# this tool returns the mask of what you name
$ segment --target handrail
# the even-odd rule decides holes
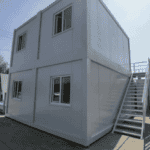
[[[127,93],[128,89],[132,79],[133,75],[132,73],[130,79],[130,80],[127,87],[123,100],[122,105],[121,103],[121,107],[118,114],[117,118],[115,122],[115,125],[114,125],[112,133],[114,133],[115,128],[119,117],[124,103]]]
[[[143,139],[143,133],[145,129],[145,120],[146,114],[147,104],[148,90],[149,83],[150,69],[150,60],[148,57],[148,64],[146,68],[146,72],[144,86],[142,98],[143,106],[143,117],[142,126],[141,139]]]
[[[135,66],[135,64],[143,63],[147,63],[147,61],[142,61],[144,62],[140,62],[130,63],[134,65],[131,66],[131,69],[133,67],[132,71],[133,69],[132,73],[136,73],[136,70],[138,70],[137,74],[138,72],[139,74],[139,70],[140,70],[144,71],[142,70],[146,68],[145,67],[141,69],[142,68],[138,69],[134,69],[137,67],[142,66],[148,66],[146,65],[141,65]]]

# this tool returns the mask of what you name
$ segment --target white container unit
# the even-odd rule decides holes
[[[96,0],[57,0],[45,9],[41,11],[35,16],[18,28],[14,30],[14,36],[11,56],[9,80],[7,103],[6,116],[14,119],[29,125],[83,145],[87,146],[96,140],[100,138],[112,130],[123,96],[126,87],[131,73],[130,58],[129,39],[123,30],[109,11],[102,1]]]

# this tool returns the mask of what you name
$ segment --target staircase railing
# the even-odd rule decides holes
[[[117,124],[117,122],[119,118],[123,105],[128,91],[129,86],[132,80],[133,74],[131,74],[130,78],[126,91],[122,102],[121,107],[118,114],[117,118],[115,122],[115,124],[113,128],[112,133],[114,133],[115,128]]]
[[[148,90],[149,86],[148,88],[149,84],[150,70],[150,60],[148,57],[148,64],[146,68],[146,72],[144,86],[142,98],[143,106],[143,117],[142,126],[141,139],[143,139],[143,133],[145,129],[145,121],[146,113],[148,96]]]
[[[131,63],[131,67],[132,73],[136,73],[145,72],[146,67],[147,66],[147,62],[148,61],[141,61],[143,62],[139,62]],[[145,63],[146,65],[140,65],[138,65],[142,63]],[[137,63],[138,66],[136,66]],[[138,68],[141,67],[143,68]],[[144,67],[142,66],[146,66]],[[142,70],[142,71],[141,72],[141,70]]]

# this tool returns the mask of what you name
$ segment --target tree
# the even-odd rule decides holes
[[[5,73],[8,74],[9,74],[9,69],[8,67]]]
[[[0,73],[6,73],[6,72],[8,68],[8,62],[5,62],[3,57],[4,56],[0,55]]]

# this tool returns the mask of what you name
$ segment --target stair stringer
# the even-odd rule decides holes
[[[118,114],[117,118],[115,122],[115,124],[113,128],[112,133],[114,133],[115,128],[117,124],[121,111],[126,97],[129,87],[130,84],[132,80],[133,76],[133,74],[131,74],[130,80],[128,84],[128,87],[127,88],[122,102],[121,107]]]

